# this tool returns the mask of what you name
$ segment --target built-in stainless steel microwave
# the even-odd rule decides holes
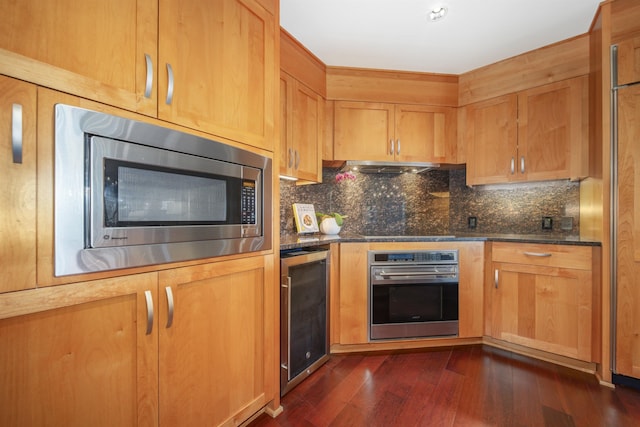
[[[271,249],[271,159],[230,145],[159,126],[66,105],[58,104],[55,108],[55,161],[54,176],[55,272],[57,276],[187,260]]]

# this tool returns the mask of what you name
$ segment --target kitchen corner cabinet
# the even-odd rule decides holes
[[[269,150],[273,150],[273,141],[277,108],[277,82],[279,66],[277,60],[276,39],[279,35],[278,21],[269,8],[258,0],[226,0],[220,1],[192,0],[160,0],[158,54],[160,71],[158,77],[161,92],[158,102],[158,117],[167,121]]]
[[[324,134],[324,101],[321,96],[285,72],[281,72],[280,77],[281,126],[280,141],[280,174],[310,182],[322,182],[322,150]]]
[[[534,181],[564,179],[579,179],[588,176],[588,76],[581,76],[484,101],[466,106],[466,119],[465,136],[467,140],[467,185],[473,185],[525,181]]]
[[[459,334],[458,338],[472,338],[481,337],[483,333],[483,303],[484,299],[482,285],[484,270],[484,242],[402,243],[381,243],[348,243],[340,244],[339,277],[337,289],[332,286],[331,305],[339,309],[332,311],[330,320],[332,344],[348,345],[369,343],[368,335],[368,250],[444,250],[455,249],[459,250]]]
[[[158,317],[153,315],[153,302],[157,300],[157,274],[150,273],[139,275],[0,294],[0,370],[2,377],[0,384],[0,426],[158,426],[158,397],[157,374],[158,364]]]
[[[0,293],[32,288],[36,287],[36,210],[35,206],[36,184],[36,86],[0,75],[0,159],[2,179],[5,184],[0,192],[0,259],[2,263],[2,271],[0,281]]]
[[[456,163],[457,132],[457,112],[455,108],[448,107],[341,101],[336,101],[334,111],[334,159],[339,160],[361,160],[407,162],[429,162]]]
[[[599,305],[600,301],[597,271],[593,266],[599,263],[599,248],[568,245],[526,244],[493,242],[491,255],[493,280],[486,285],[491,287],[491,310],[488,330],[493,338],[535,349],[588,362],[599,362]]]
[[[157,90],[150,90],[153,80],[147,80],[147,74],[157,77],[157,30],[158,0],[114,0],[106,2],[67,0],[46,1],[34,0],[4,1],[0,3],[0,14],[3,18],[0,28],[0,74],[8,75],[38,84],[152,116],[156,116]]]
[[[275,295],[272,261],[270,257],[253,257],[159,272],[160,312],[159,331],[159,365],[160,425],[239,425],[273,399],[275,374],[271,375],[271,365],[277,361],[271,356],[276,353],[274,338],[273,309],[269,295]]]

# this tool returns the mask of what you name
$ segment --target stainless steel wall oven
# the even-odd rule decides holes
[[[369,273],[369,340],[396,339],[443,336],[457,336],[459,320],[458,305],[458,250],[439,250],[435,251],[368,251]]]
[[[55,164],[54,179],[55,272],[56,276],[203,258],[267,249],[271,249],[271,159],[236,147],[163,127],[65,105],[55,105]]]

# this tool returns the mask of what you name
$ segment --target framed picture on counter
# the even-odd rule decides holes
[[[313,204],[306,204],[294,203],[293,206],[294,219],[297,232],[300,233],[311,233],[318,232],[319,229]]]

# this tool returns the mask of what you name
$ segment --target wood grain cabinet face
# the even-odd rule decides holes
[[[529,245],[493,243],[492,265],[493,271],[492,296],[491,331],[493,338],[588,362],[598,362],[596,346],[598,339],[595,335],[599,299],[597,289],[593,282],[592,261],[592,248],[548,245]]]
[[[213,2],[202,0],[160,0],[158,53],[159,61],[159,86],[158,117],[174,123],[262,148],[272,150],[277,106],[277,86],[276,37],[279,33],[274,15],[257,0],[226,0]],[[168,95],[173,84],[172,98]]]
[[[152,116],[156,116],[156,92],[155,88],[146,96],[148,69],[152,76],[157,76],[157,0],[115,0],[107,2],[92,1],[62,0],[44,2],[37,0],[0,3],[0,14],[3,18],[3,24],[0,29],[0,53],[6,53],[11,60],[6,63],[16,65],[17,77],[63,91]],[[0,68],[0,73],[12,75],[13,70]]]
[[[157,317],[152,317],[149,325],[149,308],[147,294],[151,301],[157,301],[157,283],[155,273],[120,278],[79,283],[0,295],[0,370],[2,377],[0,384],[0,426],[151,426],[158,425],[158,389],[157,384],[158,348]]]
[[[334,112],[334,158],[340,160],[357,160],[415,162],[438,162],[455,163],[457,128],[457,117],[455,108],[412,105],[401,105],[378,103],[336,101]]]
[[[588,176],[588,84],[586,75],[466,106],[467,127],[465,134],[468,140],[467,184],[472,185],[524,181],[535,181],[559,179],[578,179]]]
[[[280,84],[281,116],[280,151],[280,174],[310,182],[322,182],[322,147],[324,135],[324,101],[321,96],[288,74],[281,72]]]
[[[0,292],[15,291],[36,287],[36,205],[35,201],[36,189],[36,86],[0,75],[0,160],[2,179],[5,184],[0,192],[0,258],[2,265],[0,276]]]
[[[618,85],[623,85],[638,82],[640,81],[640,36],[628,39],[618,43],[618,73],[617,77],[618,81]]]
[[[266,404],[266,360],[273,349],[265,349],[267,313],[265,308],[267,271],[264,256],[159,272],[159,371],[160,425],[237,425]]]

